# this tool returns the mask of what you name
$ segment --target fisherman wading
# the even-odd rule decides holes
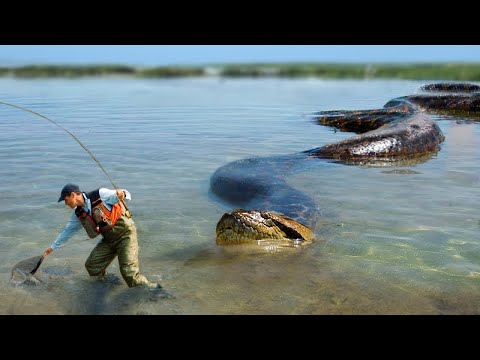
[[[85,263],[86,268],[90,276],[94,276],[103,279],[106,275],[106,269],[117,255],[121,274],[129,287],[144,286],[151,288],[161,288],[160,284],[150,282],[140,272],[139,268],[137,232],[136,227],[125,204],[125,200],[131,200],[131,195],[127,190],[121,189],[114,190],[102,188],[86,193],[81,191],[78,185],[72,184],[66,184],[63,188],[58,202],[65,201],[65,204],[74,210],[65,228],[58,236],[51,246],[45,250],[44,256],[48,255],[68,241],[74,234],[83,227],[91,239],[101,235],[102,239],[92,251]]]

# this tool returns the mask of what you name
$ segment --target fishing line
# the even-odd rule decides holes
[[[117,189],[117,186],[116,186],[111,178],[105,170],[99,161],[81,141],[73,134],[68,130],[51,119],[37,112],[12,104],[1,101],[0,100],[0,104],[2,104],[16,108],[33,114],[45,119],[46,120],[65,131],[68,134],[86,151],[97,164],[109,180],[114,188]]]

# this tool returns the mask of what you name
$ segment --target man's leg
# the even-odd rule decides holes
[[[124,234],[116,247],[119,263],[120,271],[125,281],[129,287],[133,287],[141,285],[145,285],[149,287],[159,287],[157,284],[149,282],[140,272],[139,267],[139,250],[137,238],[137,234],[135,226],[133,226]]]
[[[103,240],[96,245],[96,246],[92,251],[90,255],[85,262],[85,266],[90,276],[102,276],[106,274],[106,269],[110,264],[113,260],[117,254],[115,250],[106,242]]]

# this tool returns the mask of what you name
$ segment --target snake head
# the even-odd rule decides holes
[[[254,243],[260,240],[277,240],[282,241],[286,240],[294,242],[303,241],[312,241],[314,237],[313,231],[308,227],[295,220],[276,212],[238,209],[224,214],[217,224],[216,229],[216,243],[219,245],[226,245],[246,243]]]

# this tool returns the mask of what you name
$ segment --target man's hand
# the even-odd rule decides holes
[[[49,247],[44,251],[43,256],[45,257],[47,256],[53,252],[53,249],[50,247]]]
[[[117,198],[120,200],[124,200],[125,198],[125,194],[124,190],[120,189],[118,189],[116,190],[117,196]]]

